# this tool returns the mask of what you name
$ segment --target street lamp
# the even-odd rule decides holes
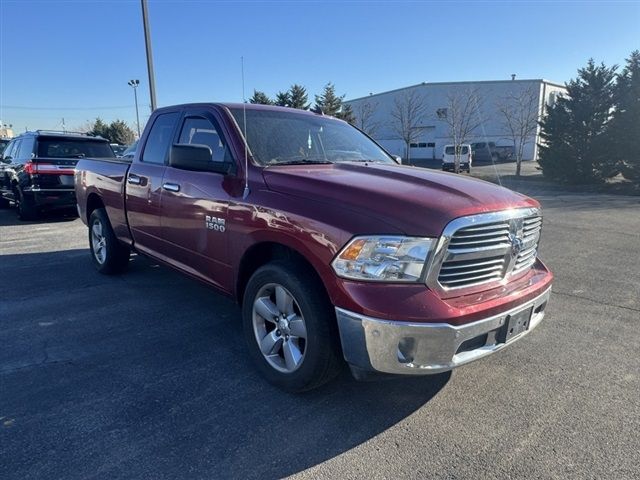
[[[138,107],[137,92],[137,88],[141,82],[137,79],[133,80],[129,80],[128,85],[132,87],[134,91],[135,104],[136,110],[136,118],[137,126],[138,140],[140,137],[140,129],[139,118]]]

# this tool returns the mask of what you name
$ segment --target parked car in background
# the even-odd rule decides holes
[[[128,146],[119,157],[123,158],[132,160],[135,155],[138,143],[138,141],[135,141],[135,142]]]
[[[121,157],[128,147],[125,145],[121,145],[113,143],[110,143],[111,147],[116,157]]]
[[[468,144],[462,144],[457,146],[457,155],[456,154],[456,147],[453,145],[446,145],[443,150],[442,165],[442,171],[451,171],[457,173],[466,170],[469,174],[471,169],[473,158],[471,151],[471,146]],[[456,169],[456,156],[459,157],[459,163]]]
[[[493,142],[476,142],[470,144],[473,158],[476,163],[489,163],[498,161],[499,157],[496,148],[496,144]]]
[[[514,147],[511,145],[504,146],[496,145],[495,150],[497,154],[500,161],[509,161],[514,159]]]
[[[85,134],[40,130],[27,132],[11,140],[0,158],[2,166],[0,173],[0,200],[5,207],[11,201],[17,204],[18,214],[22,220],[34,219],[40,210],[74,207],[76,203],[73,180],[74,168],[80,158],[116,158],[106,139]]]
[[[314,388],[333,378],[346,360],[357,379],[373,372],[421,375],[447,371],[500,350],[532,331],[543,319],[553,276],[536,255],[543,220],[538,201],[477,179],[400,165],[376,143],[347,122],[307,111],[252,104],[194,104],[160,108],[152,113],[133,161],[81,159],[76,168],[75,181],[79,216],[87,226],[91,258],[98,272],[109,274],[124,272],[134,249],[230,295],[240,302],[247,352],[265,378],[284,389],[297,392]],[[470,165],[469,144],[461,147]]]

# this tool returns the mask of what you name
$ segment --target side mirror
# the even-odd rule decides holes
[[[212,151],[208,146],[202,145],[178,144],[174,144],[171,148],[169,163],[172,167],[186,170],[199,171],[205,171],[219,173],[226,175],[233,172],[234,168],[234,164],[230,162],[212,162]]]
[[[3,157],[5,156],[0,156],[0,162],[3,163],[7,164],[11,163],[12,158],[11,156]]]
[[[399,164],[402,164],[402,158],[399,156],[395,155],[394,157],[393,155],[394,160]]]

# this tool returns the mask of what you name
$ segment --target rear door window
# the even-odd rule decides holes
[[[161,114],[156,118],[147,138],[142,156],[141,161],[145,163],[160,164],[165,164],[167,159],[169,148],[173,141],[174,130],[179,116],[179,112],[171,112],[169,113]]]
[[[21,163],[24,163],[32,158],[33,155],[34,139],[33,137],[27,137],[22,140],[19,149],[16,155],[17,160]]]
[[[14,140],[9,143],[7,147],[3,153],[4,158],[9,159],[9,158],[13,158],[13,153],[19,140]]]

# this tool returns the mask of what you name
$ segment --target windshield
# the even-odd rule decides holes
[[[380,147],[351,125],[331,118],[280,110],[258,110],[248,109],[246,112],[247,142],[256,161],[262,165],[306,163],[333,163],[355,161],[361,162],[366,161],[372,162],[395,163]],[[243,110],[238,107],[230,110],[242,130],[244,124]]]
[[[87,157],[94,158],[111,158],[115,157],[114,153],[109,144],[105,141],[87,140],[80,138],[76,139],[70,138],[53,138],[41,137],[38,141],[38,157],[61,158],[83,158]]]
[[[466,146],[458,146],[458,153],[464,155],[468,154],[468,147]],[[446,146],[445,149],[445,154],[449,155],[453,155],[454,153],[454,146]]]

